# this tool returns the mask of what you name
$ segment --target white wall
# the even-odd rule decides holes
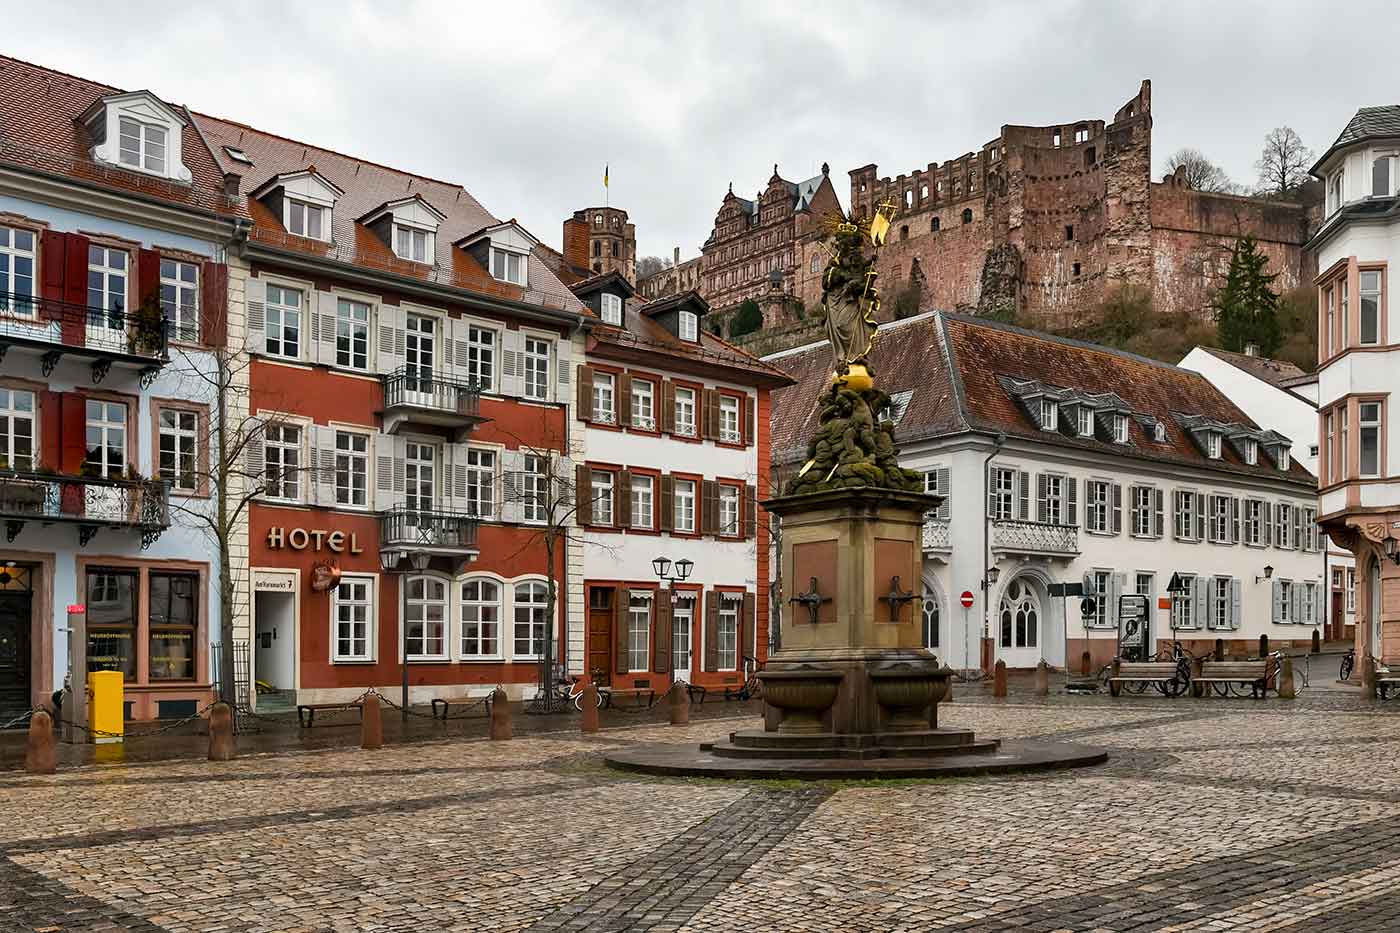
[[[1317,456],[1310,451],[1317,445],[1317,407],[1304,398],[1265,382],[1198,347],[1192,350],[1178,365],[1182,368],[1198,372],[1261,427],[1281,433],[1292,441],[1291,457],[1317,476]]]

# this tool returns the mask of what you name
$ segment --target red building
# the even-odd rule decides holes
[[[249,510],[252,664],[262,701],[336,702],[400,683],[406,657],[413,702],[506,686],[515,696],[532,692],[547,638],[561,639],[562,611],[550,615],[549,581],[537,499],[546,455],[567,456],[566,404],[570,393],[571,337],[582,320],[579,303],[535,257],[533,237],[512,221],[499,221],[460,186],[417,176],[222,120],[198,116],[198,125],[232,170],[253,222],[245,247],[249,414],[260,421],[246,452],[247,474],[260,493]],[[563,554],[554,579],[563,584]]]

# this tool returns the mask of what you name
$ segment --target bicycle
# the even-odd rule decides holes
[[[1339,680],[1343,682],[1349,681],[1354,671],[1355,665],[1355,648],[1351,647],[1344,655],[1340,664],[1339,676]]]
[[[763,694],[762,681],[757,675],[764,666],[751,656],[744,656],[742,660],[746,676],[743,684],[737,689],[726,688],[724,696],[725,700],[736,699],[743,701],[747,701],[751,699],[761,699]]]
[[[584,687],[583,678],[578,675],[571,675],[566,678],[561,678],[556,685],[556,695],[562,703],[571,703],[577,711],[581,712],[583,705]],[[604,696],[601,690],[595,691],[597,708],[601,709],[604,704]]]

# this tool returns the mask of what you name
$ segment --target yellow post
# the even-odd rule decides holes
[[[99,744],[121,742],[124,728],[123,674],[119,671],[95,671],[89,673],[90,711],[89,725],[93,732],[93,741]]]

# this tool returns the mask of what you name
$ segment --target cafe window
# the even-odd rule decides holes
[[[93,569],[88,572],[86,602],[88,671],[120,671],[126,681],[135,681],[137,672],[136,643],[138,612],[139,572],[135,570]]]
[[[150,681],[195,680],[197,649],[196,633],[197,625],[196,596],[198,589],[197,574],[152,572],[149,578],[149,675]]]

